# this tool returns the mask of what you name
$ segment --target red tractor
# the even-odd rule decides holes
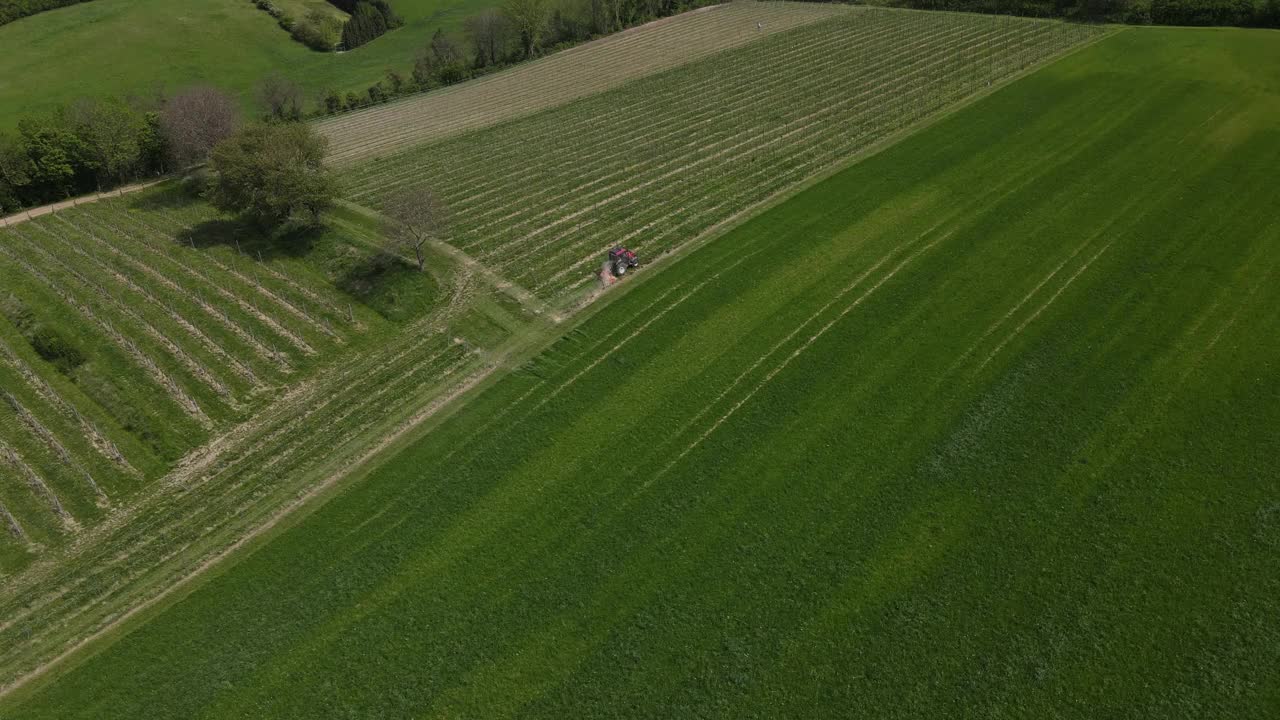
[[[608,265],[609,269],[615,277],[622,277],[630,269],[638,267],[639,263],[638,259],[635,253],[624,247],[618,246],[609,251],[608,256]]]

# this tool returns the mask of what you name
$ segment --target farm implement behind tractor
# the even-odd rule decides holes
[[[622,246],[618,246],[609,251],[608,258],[608,268],[612,275],[619,278],[625,275],[628,270],[638,267],[639,263],[638,259],[635,253]]]

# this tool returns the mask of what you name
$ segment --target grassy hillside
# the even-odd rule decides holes
[[[955,717],[958,707],[981,716],[1267,717],[1280,698],[1278,647],[1280,508],[1274,428],[1280,424],[1280,234],[1271,179],[1280,156],[1280,45],[1269,32],[1129,30],[1007,88],[761,215],[669,268],[627,281],[628,293],[362,482],[100,653],[5,711],[13,717],[476,716],[798,716]]]
[[[248,103],[253,85],[275,69],[298,81],[314,97],[327,88],[362,91],[384,77],[386,69],[394,67],[407,72],[419,47],[425,45],[436,28],[458,29],[463,18],[495,3],[484,0],[401,0],[393,5],[407,25],[353,52],[338,54],[313,52],[292,40],[270,17],[245,0],[184,0],[178,4],[162,0],[98,0],[29,17],[0,27],[0,121],[0,128],[11,128],[19,118],[83,96],[143,94],[159,85],[172,89],[196,82],[209,82],[240,92]]]

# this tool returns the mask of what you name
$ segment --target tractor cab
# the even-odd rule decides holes
[[[622,277],[630,269],[638,267],[639,263],[638,259],[635,253],[622,246],[618,246],[609,251],[608,256],[608,264],[610,270],[615,277]]]

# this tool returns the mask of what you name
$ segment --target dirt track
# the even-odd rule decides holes
[[[124,186],[111,191],[76,197],[68,200],[33,208],[5,217],[0,217],[0,227],[14,226],[39,216],[55,213],[60,210],[140,191],[164,181],[165,177],[156,180]]]

